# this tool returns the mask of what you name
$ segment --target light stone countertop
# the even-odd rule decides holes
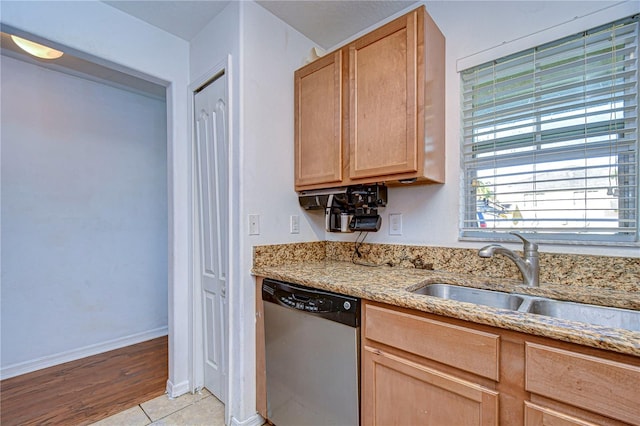
[[[510,310],[496,308],[412,293],[411,290],[433,283],[441,282],[472,287],[608,306],[640,310],[640,294],[607,289],[547,284],[543,283],[537,288],[525,287],[516,280],[484,278],[449,272],[384,266],[372,267],[339,261],[306,261],[275,266],[255,265],[251,272],[255,275],[326,290],[392,305],[506,329],[636,356],[640,356],[640,332],[610,328]]]

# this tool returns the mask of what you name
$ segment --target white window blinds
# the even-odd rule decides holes
[[[466,70],[461,73],[463,121],[461,155],[464,176],[461,215],[461,237],[495,238],[495,233],[513,230],[538,233],[541,240],[638,242],[638,16],[634,16]]]

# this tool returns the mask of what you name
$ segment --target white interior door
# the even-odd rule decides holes
[[[202,291],[200,296],[202,301],[203,337],[204,386],[223,402],[226,402],[227,348],[228,337],[226,291],[228,271],[228,143],[227,120],[226,79],[224,74],[210,83],[195,95],[196,142],[198,171],[199,258],[199,275]]]

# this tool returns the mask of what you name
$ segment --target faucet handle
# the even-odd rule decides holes
[[[517,237],[521,240],[522,240],[524,246],[523,249],[526,252],[537,251],[538,249],[538,244],[530,241],[524,237],[519,233],[514,231],[509,232],[509,233]]]

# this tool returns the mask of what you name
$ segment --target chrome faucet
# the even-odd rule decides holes
[[[538,244],[529,241],[517,232],[509,232],[522,240],[523,244],[524,257],[518,256],[515,252],[497,244],[492,244],[484,247],[479,250],[478,255],[484,258],[489,258],[496,254],[500,254],[505,256],[514,262],[520,271],[523,277],[524,284],[528,286],[535,287],[539,287],[539,265]]]

